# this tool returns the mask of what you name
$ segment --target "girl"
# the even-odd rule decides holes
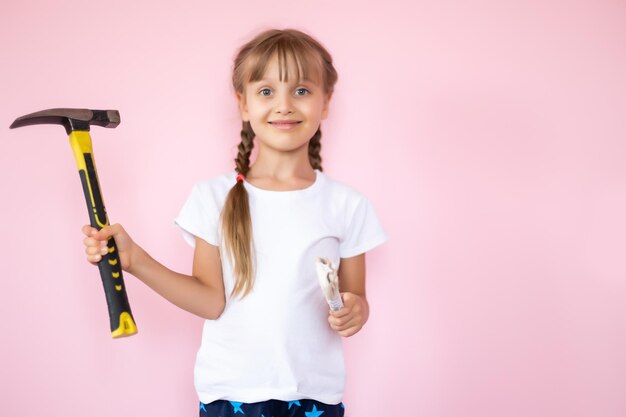
[[[113,236],[117,242],[123,270],[135,276],[172,303],[205,319],[202,341],[195,364],[195,384],[200,401],[200,416],[278,416],[328,417],[345,415],[342,400],[345,376],[341,339],[357,333],[368,320],[369,309],[365,294],[365,252],[384,242],[387,238],[368,199],[359,192],[323,173],[320,154],[321,120],[326,118],[337,75],[330,54],[313,37],[296,30],[267,30],[242,46],[235,59],[232,81],[243,124],[235,171],[196,183],[175,221],[185,239],[194,249],[192,276],[177,273],[160,264],[134,242],[119,223],[97,231],[89,226],[83,227],[88,262],[97,263],[108,238]],[[344,307],[335,312],[329,310],[317,280],[315,263],[318,256],[325,256],[339,266],[338,274]],[[255,138],[259,149],[255,163],[249,164]]]

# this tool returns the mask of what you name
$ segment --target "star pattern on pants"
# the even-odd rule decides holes
[[[301,406],[300,402],[297,400],[295,401],[289,401],[288,405],[288,409],[291,409],[291,406],[295,404],[295,405],[300,406]]]
[[[229,401],[233,408],[233,414],[240,412],[243,414],[245,414],[241,407],[243,403],[241,402],[237,402]]]
[[[313,409],[311,411],[307,412],[305,412],[305,416],[308,417],[318,417],[325,412],[322,410],[317,410],[316,405],[313,405]]]

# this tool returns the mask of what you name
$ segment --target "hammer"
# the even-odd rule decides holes
[[[26,126],[40,124],[58,124],[63,125],[69,137],[69,141],[75,157],[89,214],[91,226],[99,230],[108,225],[109,223],[100,188],[92,148],[91,138],[89,133],[91,124],[114,129],[120,122],[120,116],[118,110],[98,110],[63,108],[55,108],[32,113],[18,118],[11,124],[10,129]],[[128,336],[138,333],[131,311],[124,283],[118,251],[113,236],[107,242],[108,252],[98,263],[109,312],[111,333],[113,338]]]

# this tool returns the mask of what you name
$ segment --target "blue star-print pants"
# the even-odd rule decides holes
[[[240,415],[243,417],[344,417],[344,407],[343,403],[331,405],[308,399],[302,399],[295,401],[291,401],[271,400],[253,403],[247,403],[219,400],[206,404],[200,402],[200,417],[236,417]]]

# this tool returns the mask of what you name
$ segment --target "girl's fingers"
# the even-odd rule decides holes
[[[348,315],[352,312],[352,309],[349,308],[345,306],[339,310],[335,311],[333,311],[331,310],[330,314],[334,317],[339,318],[344,317]]]
[[[352,322],[342,326],[331,326],[332,329],[338,332],[346,332],[354,330],[359,328],[359,325],[356,323],[352,323]]]
[[[99,232],[97,229],[89,225],[84,225],[81,229],[84,235],[86,236],[83,240],[88,261],[94,265],[101,261],[103,256],[108,253],[108,242],[109,236],[113,234],[113,229],[109,226],[107,226]]]
[[[353,326],[357,325],[360,320],[360,317],[354,316],[338,318],[330,316],[328,320],[331,326],[334,330],[341,331],[349,328]]]
[[[109,248],[105,247],[93,246],[89,246],[87,247],[86,247],[85,251],[87,255],[103,255],[107,254]]]
[[[332,325],[337,326],[341,326],[343,325],[350,320],[351,317],[344,316],[342,317],[341,318],[330,315],[328,319],[329,323]]]
[[[117,224],[112,226],[108,225],[99,230],[89,225],[84,225],[81,230],[87,237],[91,237],[97,240],[106,240],[119,231],[120,228]]]
[[[345,337],[349,337],[357,333],[360,329],[361,328],[356,327],[341,331],[337,332],[342,336]]]
[[[356,317],[353,318],[342,326],[340,326],[340,331],[346,330],[351,328],[358,327],[359,325],[360,319],[359,319]]]
[[[83,241],[88,261],[93,264],[97,264],[108,251],[107,244],[107,240],[99,240],[92,237],[97,231],[96,229],[88,225],[84,225],[82,229],[83,233],[87,236]]]
[[[345,323],[339,324],[340,325],[335,324],[331,324],[331,328],[339,333],[343,336],[347,337],[357,332],[362,326],[362,324],[359,317],[354,317]]]
[[[83,239],[84,246],[89,247],[95,247],[99,249],[102,248],[106,248],[108,244],[108,240],[104,240],[100,241],[90,237]]]
[[[102,259],[100,255],[94,255],[92,256],[88,256],[88,261],[92,263],[96,263],[100,261]]]
[[[111,225],[107,225],[98,231],[97,232],[96,236],[93,236],[101,239],[108,239],[122,232],[124,230],[123,229],[120,224],[115,224]]]
[[[86,236],[90,236],[95,232],[97,232],[97,229],[89,225],[84,225],[81,229],[84,235],[85,234]]]
[[[101,257],[108,253],[108,248],[106,247],[87,247],[86,249],[87,257],[90,262],[98,262],[103,258]]]

